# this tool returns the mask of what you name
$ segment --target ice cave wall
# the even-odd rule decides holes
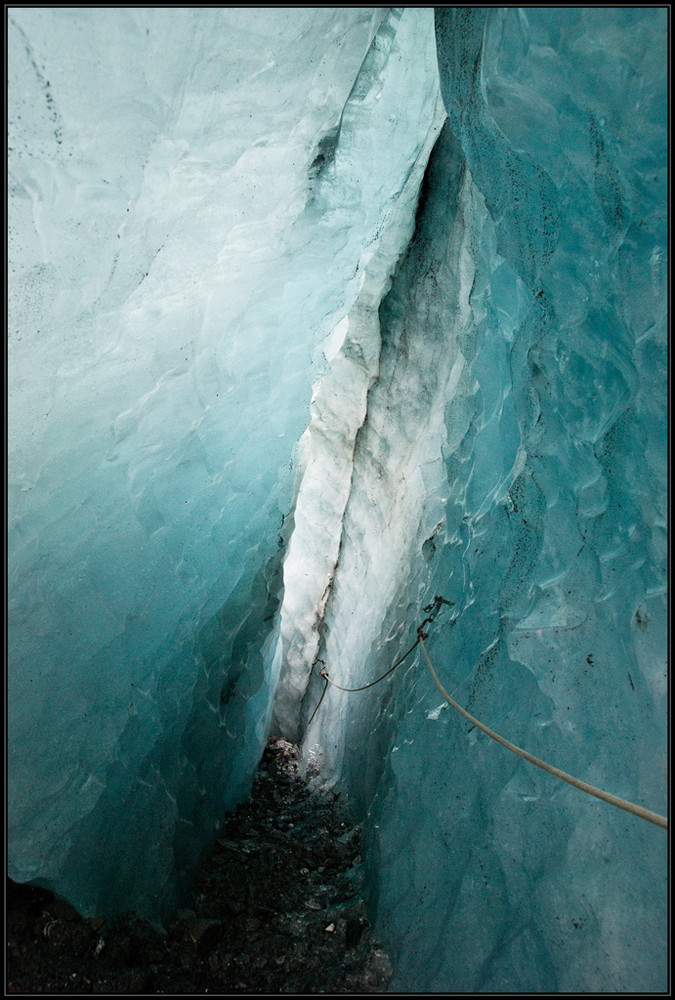
[[[364,422],[355,443],[353,483],[344,516],[338,566],[326,604],[319,655],[336,682],[353,687],[376,678],[411,644],[424,607],[437,593],[454,602],[430,628],[429,651],[447,689],[475,715],[519,745],[590,782],[664,814],[667,808],[666,662],[667,643],[666,238],[666,11],[654,9],[442,9],[436,11],[439,69],[448,122],[432,154],[414,239],[380,310],[382,351]],[[329,687],[303,744],[308,760],[317,755],[364,812],[372,907],[394,965],[392,991],[639,992],[667,988],[667,839],[664,831],[563,785],[507,753],[457,716],[441,698],[419,657],[376,688],[350,696]],[[306,719],[324,687],[315,672],[305,703]]]
[[[154,920],[171,911],[226,810],[246,794],[265,739],[280,658],[278,614],[282,559],[293,524],[294,482],[302,458],[297,444],[309,419],[310,387],[324,369],[349,313],[363,313],[369,295],[378,299],[412,233],[416,200],[427,159],[442,118],[432,9],[372,8],[14,8],[8,11],[10,140],[9,543],[9,874],[53,889],[88,915],[134,909]]]
[[[10,215],[9,466],[9,875],[53,888],[87,914],[134,909],[155,919],[171,909],[226,808],[246,793],[268,726],[301,734],[322,690],[314,659],[346,686],[365,684],[410,645],[423,607],[438,593],[450,601],[430,631],[429,651],[448,688],[476,715],[540,757],[661,813],[666,811],[666,11],[658,8],[238,8],[17,8],[9,8]],[[303,741],[363,815],[370,905],[395,967],[391,989],[405,991],[639,991],[664,989],[666,971],[665,834],[519,763],[450,714],[417,658],[372,691],[350,696],[329,690]]]

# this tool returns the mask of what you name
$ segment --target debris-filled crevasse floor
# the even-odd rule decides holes
[[[249,800],[226,819],[221,836],[199,876],[191,906],[163,934],[131,913],[107,921],[81,919],[71,906],[41,889],[7,882],[7,993],[16,994],[111,993],[115,994],[282,993],[385,993],[391,967],[385,954],[373,941],[361,898],[362,865],[359,850],[359,830],[350,826],[335,795],[312,789],[298,774],[297,748],[282,739],[268,742]]]

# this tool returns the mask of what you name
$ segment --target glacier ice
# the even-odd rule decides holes
[[[445,706],[418,656],[374,689],[351,695],[329,689],[309,726],[323,688],[318,661],[345,687],[378,677],[408,646],[433,595],[452,600],[429,630],[428,651],[447,688],[474,714],[539,757],[657,812],[666,812],[666,316],[667,12],[659,8],[9,8],[9,874],[55,890],[88,915],[132,909],[159,920],[175,907],[224,813],[245,795],[269,728],[303,739],[305,759],[317,758],[363,817],[370,907],[394,967],[391,990],[405,992],[636,992],[664,990],[667,976],[664,832],[555,781],[496,747]]]
[[[288,537],[298,441],[309,418],[310,388],[325,361],[320,345],[356,304],[368,273],[391,272],[412,231],[416,194],[441,113],[432,11],[391,9],[12,9],[10,15],[11,184],[10,429],[10,865],[12,877],[53,887],[86,913],[134,908],[153,918],[169,910],[224,811],[245,795],[264,742],[279,661],[277,645],[281,558]]]
[[[576,775],[664,814],[666,810],[666,551],[665,36],[663,15],[655,12],[451,9],[436,11],[439,68],[448,121],[429,162],[416,234],[380,311],[382,350],[364,427],[355,445],[353,484],[344,516],[339,566],[324,613],[321,658],[335,681],[352,687],[379,676],[409,644],[425,604],[439,593],[456,603],[430,629],[431,656],[447,685],[467,708],[509,739]],[[401,992],[625,992],[663,989],[667,980],[666,847],[664,833],[553,781],[499,748],[442,706],[425,666],[415,663],[372,690],[349,696],[328,688],[304,744],[360,803],[366,822],[372,899],[380,932],[395,958],[391,989]],[[315,673],[306,710],[319,701],[323,685]]]

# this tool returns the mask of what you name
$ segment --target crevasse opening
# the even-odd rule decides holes
[[[9,196],[8,487],[8,859],[11,878],[53,889],[86,916],[134,910],[156,922],[173,913],[227,812],[245,797],[269,732],[296,737],[361,817],[370,917],[392,960],[392,992],[651,992],[667,988],[666,834],[537,771],[493,744],[443,703],[417,649],[382,685],[351,695],[323,687],[316,660],[344,687],[363,685],[381,674],[408,648],[433,597],[446,598],[425,645],[446,687],[468,711],[537,756],[644,807],[666,814],[667,498],[667,14],[661,8],[8,9]]]

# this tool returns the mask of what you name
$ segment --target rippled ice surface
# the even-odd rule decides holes
[[[666,11],[656,8],[544,8],[62,9],[9,11],[9,636],[9,875],[56,890],[86,915],[135,909],[153,919],[171,912],[227,809],[245,797],[268,731],[300,737],[323,689],[314,660],[346,687],[368,683],[410,645],[424,608],[439,593],[450,601],[431,628],[428,649],[445,685],[474,714],[518,744],[583,779],[663,814],[666,810]],[[383,684],[354,696],[330,690],[304,737],[304,756],[344,789],[363,816],[372,916],[394,964],[391,989],[403,991],[632,992],[664,990],[666,979],[665,833],[519,763],[446,708],[419,660],[412,659]]]

